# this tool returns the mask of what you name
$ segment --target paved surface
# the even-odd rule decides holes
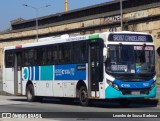
[[[0,96],[3,90],[3,85],[1,81],[0,82]]]
[[[160,100],[160,85],[158,85],[157,88],[157,93],[156,98]]]
[[[4,90],[3,89],[3,85],[1,81],[0,82],[0,91]]]
[[[106,119],[102,118],[90,118],[92,119],[86,118],[77,118],[79,119],[71,118],[65,118],[67,119],[61,118],[57,118],[59,119],[0,119],[0,121],[129,121],[127,120],[134,121],[159,121],[158,117],[157,119],[153,118],[131,118],[133,119],[126,118],[128,119],[120,118],[106,118],[108,119],[104,118]]]
[[[92,119],[85,118],[81,118],[77,119],[73,118],[65,118],[67,119],[61,118],[57,118],[59,119],[0,119],[0,121],[126,121],[130,120],[131,121],[159,121],[159,119],[151,118],[146,118],[148,119],[144,118],[139,119],[141,118],[131,118],[133,119],[126,118],[128,119],[120,118],[106,118],[108,119],[104,118],[106,119],[102,118],[98,119],[100,118],[90,118]]]
[[[61,118],[64,117],[69,117],[74,115],[74,114],[78,116],[81,115],[82,117],[87,115],[92,116],[105,116],[107,112],[108,113],[110,112],[115,113],[119,112],[121,114],[125,112],[130,113],[144,112],[149,113],[154,112],[158,114],[160,111],[160,105],[156,105],[152,103],[154,103],[154,101],[149,104],[133,104],[129,107],[128,108],[124,108],[120,107],[117,103],[111,102],[104,103],[100,102],[100,103],[95,102],[92,106],[87,107],[83,107],[79,105],[75,102],[76,103],[64,103],[59,101],[55,99],[51,100],[44,100],[42,103],[38,102],[31,103],[27,102],[25,97],[19,96],[20,97],[10,96],[0,96],[0,111],[1,113],[6,112],[14,112],[21,113],[25,112],[34,113],[41,113],[45,112],[48,114],[50,113],[56,117],[56,116],[59,118],[51,118],[45,119],[47,118],[39,119],[8,119],[4,118],[0,119],[0,121],[52,121],[50,120],[59,121],[77,121],[75,120],[82,121],[86,120],[89,121],[107,121],[105,120],[114,121],[126,121],[126,119],[124,118],[108,118],[110,119],[102,118],[90,118],[92,117],[86,118]],[[154,118],[132,118],[129,120],[133,121],[137,120],[138,121],[157,121],[160,119]],[[57,115],[57,112],[61,112],[59,113]],[[83,113],[78,113],[78,112],[82,112]]]

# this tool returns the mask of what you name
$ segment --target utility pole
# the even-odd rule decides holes
[[[123,17],[122,8],[123,10],[122,5],[122,0],[120,0],[120,8],[121,20],[121,31],[123,31]]]
[[[65,0],[65,12],[68,12],[68,0]]]
[[[38,41],[38,37],[39,33],[38,35],[38,28],[39,30],[38,25],[38,13],[39,9],[46,7],[52,6],[50,5],[46,5],[38,8],[25,4],[23,4],[23,6],[31,8],[35,10],[36,14],[36,41]]]

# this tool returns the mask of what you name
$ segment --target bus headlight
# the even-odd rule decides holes
[[[113,87],[118,90],[119,90],[118,85],[117,84],[113,84]]]
[[[108,80],[107,81],[108,85],[112,86],[112,82]]]
[[[155,87],[156,81],[154,81],[151,86],[151,89],[153,89],[154,85]]]
[[[107,80],[108,85],[109,85],[118,90],[119,90],[119,89],[118,85],[109,80]]]

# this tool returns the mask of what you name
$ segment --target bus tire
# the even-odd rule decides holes
[[[34,102],[36,98],[35,95],[34,88],[32,84],[29,84],[27,87],[26,94],[28,103],[29,102]]]
[[[88,94],[87,90],[85,86],[82,86],[79,91],[79,100],[81,105],[83,106],[87,106],[89,103]]]

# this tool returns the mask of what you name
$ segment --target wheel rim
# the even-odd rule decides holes
[[[81,93],[81,102],[86,102],[87,100],[88,95],[87,94],[86,90],[82,90]]]
[[[33,91],[29,90],[27,92],[27,98],[30,100],[32,97],[32,92]]]

